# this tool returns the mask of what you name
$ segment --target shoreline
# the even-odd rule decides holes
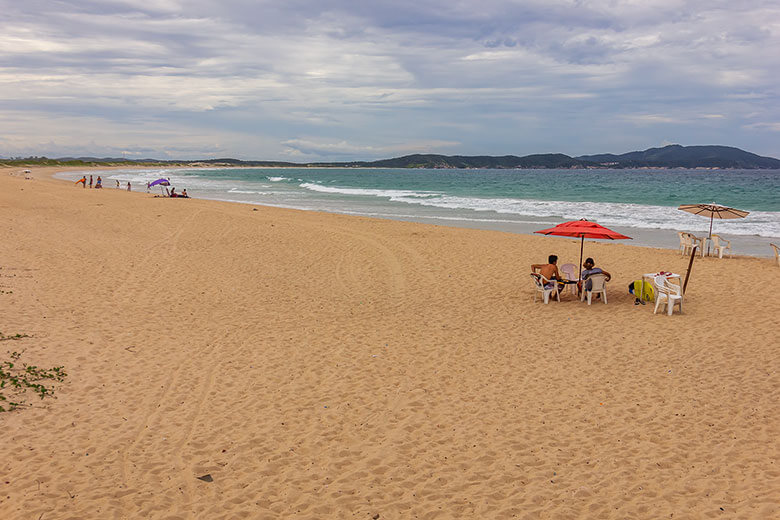
[[[358,209],[302,208],[284,204],[277,205],[249,200],[244,201],[226,197],[203,197],[196,192],[191,198],[252,205],[337,214],[406,222],[414,222],[433,225],[497,231],[526,235],[532,234],[535,230],[552,226],[554,221],[559,224],[560,219],[539,217],[527,217],[532,220],[537,219],[541,222],[534,223],[529,220],[512,221],[511,219],[484,219],[453,216],[448,213],[437,216],[421,214],[419,215],[399,213],[384,215]],[[650,228],[615,225],[609,225],[611,229],[631,237],[635,240],[623,244],[645,247],[679,250],[678,229],[666,228]],[[780,238],[768,237],[757,235],[734,234],[721,232],[722,237],[732,242],[732,255],[761,258],[773,258],[773,253],[769,244],[780,240]],[[98,167],[95,171],[112,171],[131,170],[130,168],[120,167],[109,169]],[[160,167],[139,167],[134,170],[158,170]],[[90,171],[74,167],[76,172]],[[184,167],[171,169],[182,169],[189,170],[195,168]],[[702,231],[692,231],[701,237]],[[203,166],[202,169],[214,169],[210,166]],[[280,169],[275,167],[267,167],[271,170]],[[230,166],[225,169],[238,169]],[[408,211],[413,214],[416,208]],[[249,169],[259,169],[254,166]],[[54,177],[56,172],[49,176]]]

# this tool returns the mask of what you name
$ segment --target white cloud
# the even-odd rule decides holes
[[[755,123],[744,125],[744,128],[751,130],[766,130],[774,132],[780,132],[780,122],[761,122],[759,123]]]
[[[326,157],[373,156],[403,155],[416,153],[429,152],[433,149],[438,150],[452,149],[460,144],[456,142],[436,140],[399,143],[377,147],[377,146],[361,144],[345,141],[335,141],[313,138],[311,139],[294,139],[283,142],[287,149],[288,154],[300,157],[315,157],[322,156]]]
[[[681,122],[682,118],[659,114],[640,114],[636,115],[625,115],[623,119],[639,124],[677,124]]]

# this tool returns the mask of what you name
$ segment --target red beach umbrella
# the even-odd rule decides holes
[[[632,238],[609,229],[596,223],[585,219],[580,220],[565,222],[548,229],[537,231],[535,233],[558,236],[577,237],[581,237],[581,253],[579,265],[579,274],[578,278],[581,278],[583,250],[585,238],[614,240],[619,239],[630,239]]]

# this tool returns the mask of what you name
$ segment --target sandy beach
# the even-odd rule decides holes
[[[684,273],[689,260],[670,250],[586,241],[584,252],[614,276],[608,287],[609,304],[583,304],[569,296],[548,305],[534,302],[529,266],[557,253],[562,263],[579,261],[579,241],[200,200],[156,198],[143,192],[85,189],[50,177],[57,169],[33,169],[33,181],[0,168],[0,332],[30,336],[0,342],[0,361],[23,349],[26,361],[41,366],[64,365],[69,377],[56,387],[56,399],[32,400],[33,408],[0,414],[0,519],[198,519],[355,518],[359,519],[510,518],[777,518],[780,514],[780,361],[780,268],[770,258],[697,259],[681,313],[653,315],[652,305],[635,306],[625,287],[644,273],[662,270]]]

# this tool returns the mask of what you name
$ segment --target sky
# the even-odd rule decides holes
[[[780,156],[780,1],[711,0],[531,0],[390,0],[0,0],[0,157],[111,157],[173,159],[231,158],[301,162],[381,159],[415,153],[458,155],[497,155],[622,153],[670,144],[734,146],[761,155]]]

